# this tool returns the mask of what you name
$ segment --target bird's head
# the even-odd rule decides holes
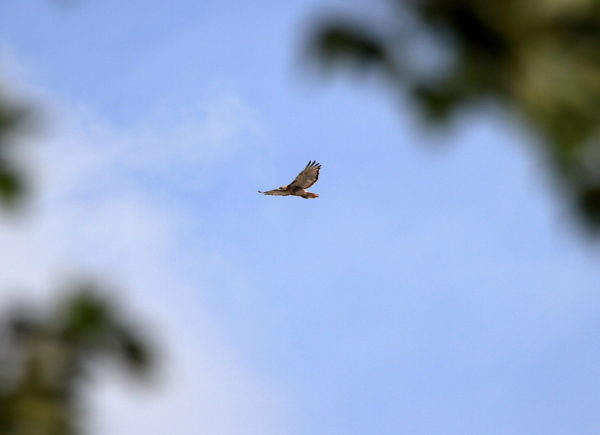
[[[286,186],[282,186],[278,188],[278,190],[282,190],[282,191],[287,189],[288,187],[288,185],[284,185]]]

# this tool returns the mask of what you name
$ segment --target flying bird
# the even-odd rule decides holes
[[[309,161],[307,165],[290,184],[278,188],[273,190],[263,192],[257,191],[265,195],[286,196],[298,196],[306,199],[313,198],[318,198],[319,194],[312,193],[304,190],[315,184],[318,179],[321,165],[315,161]]]

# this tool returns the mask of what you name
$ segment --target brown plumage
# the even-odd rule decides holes
[[[306,199],[319,197],[319,195],[304,190],[315,184],[318,179],[321,165],[315,161],[310,161],[307,165],[290,184],[278,188],[273,190],[263,192],[257,191],[265,195],[284,196],[298,196]]]

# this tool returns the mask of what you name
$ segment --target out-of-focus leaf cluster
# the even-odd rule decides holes
[[[0,90],[0,207],[10,208],[18,204],[23,198],[26,192],[26,182],[24,170],[18,166],[14,155],[19,136],[24,135],[31,126],[31,112],[24,106],[16,103]]]
[[[389,12],[384,19],[370,21],[359,16],[350,21],[345,16],[329,20],[312,32],[309,49],[324,63],[348,64],[350,57],[356,61],[354,65],[379,67],[395,92],[399,87],[412,95],[426,117],[435,122],[445,121],[461,107],[492,101],[517,111],[542,136],[543,152],[562,192],[588,228],[600,234],[600,76],[600,1],[590,0],[388,0]],[[447,66],[428,71],[415,69],[412,48],[422,40],[433,41],[448,59]],[[383,2],[373,0],[378,7]]]
[[[98,362],[114,360],[134,375],[144,375],[153,367],[152,354],[146,342],[115,308],[89,286],[82,286],[61,299],[59,303],[47,312],[37,312],[31,309],[18,309],[8,315],[0,330],[0,433],[7,435],[74,435],[83,433],[81,394],[86,382],[90,380],[92,370],[99,368]]]

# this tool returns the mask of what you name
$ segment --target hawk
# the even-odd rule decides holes
[[[265,195],[286,196],[298,196],[306,199],[313,198],[318,198],[319,194],[312,193],[304,190],[315,184],[318,178],[321,165],[315,161],[309,161],[307,165],[297,176],[291,183],[273,190],[263,192],[257,191]]]

